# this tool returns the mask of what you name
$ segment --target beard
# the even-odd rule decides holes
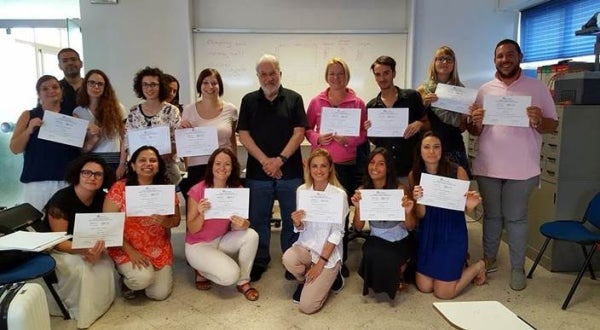
[[[278,85],[261,85],[261,89],[262,89],[264,94],[269,97],[274,95],[278,93],[280,85],[281,84],[276,84]]]
[[[500,77],[504,79],[509,79],[514,78],[519,74],[520,70],[521,70],[519,66],[517,66],[507,73],[503,73],[500,69],[501,68],[497,68],[497,72]]]

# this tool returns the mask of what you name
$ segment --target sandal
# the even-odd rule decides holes
[[[205,278],[196,270],[195,271],[195,283],[196,289],[204,291],[211,289],[211,285],[213,283],[209,280]]]
[[[126,286],[123,280],[123,278],[122,276],[120,280],[121,284],[121,293],[123,298],[127,300],[132,300],[137,298],[137,296],[136,291],[133,290]]]
[[[237,290],[244,295],[246,299],[250,301],[254,301],[258,300],[259,296],[259,294],[257,290],[250,285],[250,281],[241,285],[237,285]]]
[[[484,264],[483,265],[482,268],[473,280],[473,284],[476,285],[482,285],[486,283],[487,281],[487,267],[486,262],[483,258],[479,261]]]

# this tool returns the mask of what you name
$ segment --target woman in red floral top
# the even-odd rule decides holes
[[[108,252],[117,266],[117,270],[123,275],[123,296],[127,299],[135,298],[135,291],[144,290],[147,297],[156,300],[165,300],[172,291],[173,281],[172,267],[173,259],[173,252],[170,240],[170,228],[179,226],[180,216],[177,198],[175,196],[174,213],[170,215],[132,216],[126,217],[122,247],[109,248]],[[125,197],[125,186],[167,184],[165,176],[165,163],[155,148],[150,146],[143,146],[134,152],[128,164],[126,178],[115,183],[109,191],[105,199],[103,212],[126,212]]]

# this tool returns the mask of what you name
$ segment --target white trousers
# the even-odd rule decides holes
[[[185,253],[188,263],[204,277],[219,285],[228,286],[236,283],[240,285],[249,281],[250,277],[250,273],[256,253],[258,245],[258,235],[253,229],[249,228],[245,230],[235,231],[229,231],[224,235],[209,242],[202,242],[194,244],[185,243]],[[232,258],[237,254],[237,262]]]
[[[133,291],[144,290],[147,297],[154,300],[164,300],[169,296],[173,288],[173,278],[172,265],[165,266],[161,269],[156,269],[152,266],[142,268],[134,267],[132,262],[117,265],[118,272],[123,275],[123,280],[125,285]]]

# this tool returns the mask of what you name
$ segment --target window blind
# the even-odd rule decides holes
[[[591,18],[593,14],[600,11],[600,1],[596,0],[551,0],[544,3],[525,10],[521,12],[521,38],[520,43],[524,56],[523,62],[530,62],[589,55],[593,54],[595,40],[595,36],[575,36],[575,32]]]

